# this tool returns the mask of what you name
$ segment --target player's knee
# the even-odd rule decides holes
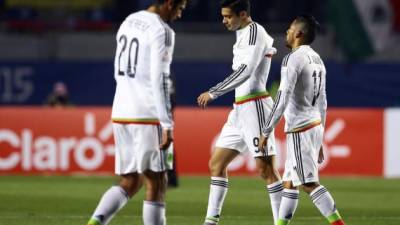
[[[275,176],[275,170],[271,158],[261,158],[263,159],[258,158],[257,160],[256,158],[257,164],[257,170],[260,176],[264,179],[269,179]]]
[[[319,183],[313,182],[311,183],[307,183],[302,185],[302,187],[303,191],[309,194],[316,188],[319,186]]]
[[[154,174],[151,176],[147,176],[146,189],[146,200],[149,201],[164,201],[165,194],[167,185],[167,178],[165,173],[157,173],[159,174]]]
[[[274,176],[274,173],[273,168],[266,166],[264,167],[258,167],[258,172],[261,177],[261,178],[266,179],[268,179]]]
[[[119,184],[127,193],[131,198],[139,189],[140,189],[143,183],[142,179],[141,178],[138,174],[128,174],[130,175],[125,175],[121,176],[121,180],[120,180]]]
[[[164,197],[164,193],[160,188],[159,186],[155,185],[148,185],[146,186],[146,190],[145,199],[148,201],[163,201]]]
[[[226,168],[226,166],[222,163],[214,160],[210,160],[209,163],[209,169],[212,176],[223,176],[225,172]]]

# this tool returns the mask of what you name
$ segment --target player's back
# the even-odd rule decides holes
[[[326,102],[326,95],[325,91],[326,79],[326,70],[323,62],[318,54],[309,45],[303,45],[293,51],[284,58],[282,65],[282,70],[286,70],[297,71],[297,76],[296,83],[294,84],[294,89],[285,112],[286,126],[286,131],[293,131],[322,121],[321,109],[321,102]],[[286,73],[282,71],[282,75]],[[290,72],[289,74],[294,74]]]
[[[140,11],[129,15],[121,25],[116,36],[117,46],[114,64],[114,75],[116,82],[116,90],[113,105],[112,117],[113,121],[120,122],[157,122],[158,116],[155,104],[155,99],[152,83],[155,78],[151,76],[153,67],[158,66],[153,64],[152,45],[155,41],[155,39],[160,33],[165,34],[165,39],[172,39],[173,31],[160,19],[158,15],[147,11]],[[164,68],[160,68],[169,74],[169,65]],[[166,60],[172,60],[167,57],[172,57],[172,53],[165,55]]]

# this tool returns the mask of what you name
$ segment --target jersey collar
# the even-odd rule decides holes
[[[308,45],[301,45],[297,47],[293,49],[292,48],[292,52],[293,52],[303,47],[308,48],[306,47],[311,47]]]
[[[242,34],[248,29],[249,29],[250,25],[256,23],[253,21],[244,27],[240,29],[236,30],[236,36],[238,37]]]

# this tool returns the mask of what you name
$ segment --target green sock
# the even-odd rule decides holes
[[[288,225],[290,222],[290,220],[280,219],[278,219],[277,224],[278,225]]]
[[[100,223],[101,222],[97,220],[93,218],[92,218],[88,221],[87,225],[103,225]]]
[[[336,212],[330,215],[331,216],[326,217],[329,223],[332,223],[341,219],[341,217],[338,211],[334,211]]]

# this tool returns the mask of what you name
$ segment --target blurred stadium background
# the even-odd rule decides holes
[[[113,179],[113,145],[110,112],[114,92],[113,63],[115,47],[115,33],[121,21],[131,12],[146,8],[151,0],[0,0],[0,225],[25,224],[84,224],[101,194]],[[328,74],[327,88],[329,108],[325,139],[326,162],[320,167],[323,180],[333,193],[344,217],[354,225],[376,224],[400,225],[400,198],[397,193],[400,187],[400,44],[400,0],[252,0],[252,19],[263,25],[274,39],[278,53],[274,59],[267,87],[273,94],[279,84],[280,61],[289,51],[284,45],[286,28],[297,14],[306,12],[314,15],[322,25],[321,33],[313,47],[318,51],[326,63]],[[234,95],[229,94],[215,101],[208,110],[199,110],[195,104],[197,95],[229,74],[235,35],[225,30],[221,22],[219,0],[190,0],[182,19],[172,25],[176,32],[176,45],[172,72],[176,87],[176,117],[175,143],[180,186],[170,191],[168,212],[169,224],[177,225],[202,222],[208,194],[207,162],[215,139],[226,118]],[[262,182],[255,177],[254,162],[246,155],[237,159],[230,167],[231,174],[238,176],[232,179],[232,184],[221,224],[269,224],[271,215],[266,207]],[[325,224],[308,199],[303,199],[293,224]],[[138,224],[140,220],[140,204],[130,204],[112,224]],[[69,105],[65,107],[53,107],[49,106],[54,91],[68,94]],[[280,169],[285,156],[285,140],[281,124],[277,132]],[[132,200],[140,203],[140,196]]]

